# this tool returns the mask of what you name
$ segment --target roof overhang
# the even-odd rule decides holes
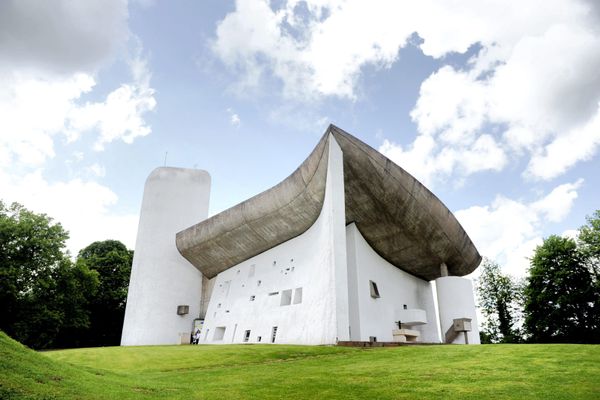
[[[450,275],[463,276],[475,270],[481,261],[481,257],[469,237],[454,216],[438,198],[406,171],[366,144],[331,124],[314,150],[295,172],[276,186],[208,219],[177,233],[176,242],[179,252],[206,276],[210,278],[227,269],[305,232],[318,218],[323,204],[327,171],[327,151],[330,139],[335,138],[343,153],[346,224],[354,222],[365,239],[378,254],[400,269],[426,280],[440,278],[440,265],[445,262]]]

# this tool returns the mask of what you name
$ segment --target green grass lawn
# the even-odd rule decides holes
[[[81,349],[36,353],[13,341],[0,332],[0,399],[128,399],[132,398],[207,399],[369,399],[600,399],[600,346],[586,345],[493,345],[471,346],[423,346],[365,349],[352,348],[268,345],[118,347]]]

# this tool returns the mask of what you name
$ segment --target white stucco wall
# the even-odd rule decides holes
[[[455,318],[471,318],[472,331],[468,333],[468,338],[469,344],[479,344],[480,342],[472,283],[469,279],[453,276],[449,276],[436,279],[436,284],[439,314],[442,339]],[[465,343],[464,338],[464,334],[459,334],[452,343]]]
[[[245,331],[250,330],[249,343],[257,343],[260,336],[262,343],[270,343],[272,328],[277,327],[276,343],[309,344],[333,344],[338,340],[348,340],[348,321],[344,222],[345,218],[342,160],[342,152],[333,138],[329,145],[327,183],[324,203],[320,215],[311,228],[301,235],[247,260],[217,275],[208,308],[200,343],[222,344],[243,342]],[[292,290],[291,305],[281,305],[284,291]],[[225,327],[223,339],[215,340],[215,333]],[[302,301],[298,303],[296,293],[300,287],[302,292]]]
[[[121,345],[176,344],[181,343],[182,339],[187,340],[192,329],[193,319],[199,315],[202,284],[202,274],[180,255],[175,244],[175,233],[207,218],[210,192],[210,176],[207,171],[166,167],[162,167],[154,170],[149,176],[145,184],[127,301]],[[177,305],[189,305],[189,313],[183,316],[177,315]]]
[[[412,327],[422,333],[418,341],[432,343],[439,342],[439,339],[432,284],[405,272],[392,265],[376,253],[368,244],[360,233],[355,224],[351,224],[346,227],[349,281],[350,291],[350,307],[352,340],[361,341],[368,341],[371,336],[377,337],[377,341],[393,341],[392,330],[397,329],[397,312],[406,304],[408,309],[420,309],[425,310],[428,324]],[[371,298],[369,281],[376,282],[381,298]]]

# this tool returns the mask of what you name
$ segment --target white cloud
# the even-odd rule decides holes
[[[13,177],[0,173],[0,186],[3,190],[3,201],[8,202],[16,201],[22,204],[34,212],[47,214],[61,224],[71,234],[66,246],[74,256],[79,250],[96,240],[113,239],[120,240],[130,248],[134,248],[138,215],[134,214],[114,215],[109,208],[117,203],[118,199],[117,195],[107,187],[92,181],[84,181],[80,179],[75,179],[65,182],[48,182],[39,169],[23,176]]]
[[[128,17],[127,0],[115,0],[107,2],[103,0],[87,0],[83,2],[75,2],[68,0],[40,1],[33,0],[9,0],[0,2],[0,69],[15,68],[22,70],[40,70],[56,74],[70,75],[74,72],[89,72],[108,61],[127,40],[129,33],[127,22]]]
[[[107,174],[106,173],[105,167],[97,163],[95,163],[86,168],[93,176],[98,177],[103,177]]]
[[[531,179],[553,179],[580,161],[588,160],[597,153],[600,141],[600,74],[600,40],[598,14],[586,0],[536,0],[525,2],[494,0],[401,2],[389,0],[367,2],[355,0],[289,0],[275,3],[264,0],[236,0],[236,7],[218,25],[212,49],[225,64],[241,73],[243,87],[258,85],[265,76],[273,76],[283,84],[283,95],[311,100],[318,96],[335,96],[356,100],[357,87],[362,69],[368,65],[384,69],[399,60],[399,50],[409,44],[415,31],[423,41],[419,46],[423,53],[443,61],[444,57],[454,52],[463,53],[476,44],[479,49],[466,65],[459,67],[443,66],[422,83],[419,97],[411,115],[418,128],[418,136],[412,144],[399,146],[389,139],[381,148],[388,154],[401,154],[400,163],[429,183],[455,174],[464,177],[479,171],[503,169],[511,158],[529,157],[529,164],[523,175]],[[564,151],[564,143],[577,143]]]
[[[71,140],[76,140],[81,133],[96,130],[99,136],[94,146],[95,150],[103,150],[105,145],[117,140],[121,140],[126,143],[132,143],[135,138],[145,136],[151,132],[151,128],[146,124],[143,118],[147,112],[154,110],[156,103],[154,96],[154,90],[149,85],[150,75],[144,60],[136,59],[131,63],[133,82],[122,85],[107,96],[104,102],[87,103],[81,106],[74,106],[66,116],[67,134]]]
[[[0,130],[0,196],[5,202],[17,201],[35,212],[45,212],[63,225],[72,234],[67,246],[74,253],[92,241],[112,238],[120,240],[130,247],[134,245],[137,216],[132,214],[114,214],[111,210],[117,203],[118,197],[111,189],[93,180],[106,175],[105,167],[97,163],[84,167],[85,151],[72,152],[70,157],[55,154],[55,142],[77,140],[83,135],[96,135],[95,148],[100,149],[111,141],[122,140],[129,143],[137,137],[148,134],[151,130],[142,117],[155,106],[154,92],[149,83],[150,75],[144,59],[138,55],[129,62],[132,80],[117,87],[104,100],[81,102],[83,95],[93,95],[98,75],[102,68],[126,51],[129,39],[127,1],[119,0],[108,2],[97,0],[78,2],[63,0],[44,2],[30,0],[0,2]],[[63,181],[48,178],[44,171],[47,161],[59,156],[67,165],[77,163],[82,169],[74,175],[87,177]]]
[[[542,243],[542,227],[546,221],[555,222],[560,222],[568,215],[577,196],[577,191],[582,184],[582,179],[575,182],[559,185],[544,197],[532,202],[523,202],[499,196],[489,205],[483,206],[474,206],[467,209],[456,211],[455,215],[471,238],[481,254],[497,261],[504,266],[505,271],[517,276],[523,276],[529,264],[528,258],[531,257],[536,246]]]
[[[228,108],[227,111],[229,115],[229,120],[231,125],[235,127],[239,127],[241,123],[241,120],[238,114],[234,112],[231,108]]]

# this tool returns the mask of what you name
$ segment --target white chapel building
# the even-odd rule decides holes
[[[463,277],[478,268],[481,256],[455,217],[439,199],[406,171],[366,144],[331,124],[309,157],[286,179],[274,187],[208,219],[210,176],[206,171],[165,167],[158,168],[151,173],[145,185],[122,336],[122,345],[176,344],[189,343],[191,334],[200,330],[200,344],[266,343],[323,345],[356,342],[479,343],[472,281]]]

